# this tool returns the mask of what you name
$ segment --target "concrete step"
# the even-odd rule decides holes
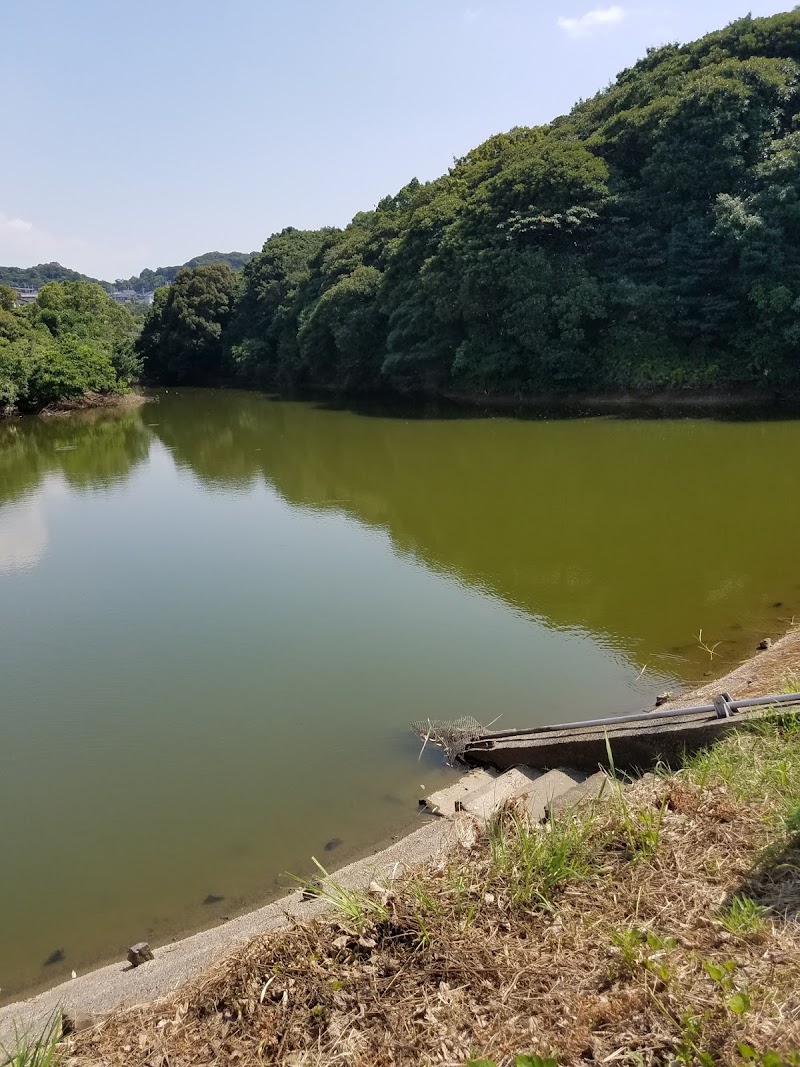
[[[586,772],[570,769],[555,769],[545,773],[540,777],[526,797],[526,809],[532,822],[537,823],[542,821],[546,818],[551,805],[561,796],[566,794],[584,783],[587,777]]]
[[[572,795],[575,804],[584,796],[589,796],[592,788],[596,787],[595,796],[607,777],[600,772],[589,778],[585,772],[572,769],[555,769],[545,773],[528,767],[516,767],[499,774],[483,769],[473,770],[453,784],[420,800],[420,805],[431,814],[452,819],[458,812],[465,812],[484,822],[489,820],[507,800],[521,799],[532,821],[541,822],[547,817],[550,809],[564,796]]]
[[[536,783],[543,777],[541,772],[523,767],[516,767],[505,772],[484,788],[467,796],[460,809],[483,821],[488,821],[506,801],[527,796],[534,788]]]
[[[596,799],[609,790],[611,781],[607,773],[601,770],[590,775],[582,782],[553,798],[546,813],[546,817],[552,816],[556,817],[573,810]]]
[[[419,804],[430,814],[448,817],[453,817],[457,811],[463,810],[463,804],[469,796],[478,793],[491,786],[498,776],[498,772],[492,770],[479,768],[471,771],[453,784],[430,794],[426,797],[420,799]]]

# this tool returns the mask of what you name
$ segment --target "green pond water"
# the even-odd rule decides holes
[[[5,998],[123,955],[128,944],[144,939],[158,944],[270,898],[293,885],[284,872],[313,873],[312,855],[333,867],[416,824],[418,796],[452,776],[429,746],[420,762],[410,720],[470,715],[503,728],[625,712],[652,705],[657,692],[715,673],[800,615],[799,519],[800,421],[540,419],[378,416],[232,391],[168,391],[138,409],[0,423],[0,987]],[[715,659],[698,646],[699,630]]]

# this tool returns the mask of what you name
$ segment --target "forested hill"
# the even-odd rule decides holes
[[[168,266],[151,269],[147,268],[138,275],[127,279],[118,279],[114,284],[115,289],[133,289],[137,291],[151,291],[163,286],[171,284],[181,269],[216,264],[225,264],[235,271],[241,270],[254,253],[233,252],[225,253],[214,251],[195,257],[184,264],[176,266]]]
[[[97,283],[96,279],[64,267],[59,262],[49,262],[28,268],[10,267],[0,267],[0,285],[27,288],[40,288],[50,282],[80,281]],[[99,282],[105,288],[110,289],[110,283]]]
[[[694,43],[653,49],[605,90],[548,125],[500,133],[455,162],[447,174],[424,185],[415,180],[340,230],[286,230],[271,237],[238,276],[222,265],[182,271],[153,307],[139,345],[150,376],[172,382],[201,382],[229,378],[271,386],[323,385],[348,391],[392,386],[446,390],[529,393],[575,390],[733,389],[800,389],[800,9],[765,19],[745,18]]]
[[[252,253],[231,252],[223,253],[214,251],[194,258],[184,264],[143,270],[139,275],[126,279],[117,279],[114,283],[95,279],[67,268],[56,262],[47,263],[28,268],[0,267],[0,285],[39,288],[51,281],[81,281],[99,284],[110,293],[116,290],[131,289],[140,292],[146,292],[171,283],[182,268],[212,264],[225,263],[235,270],[240,270],[251,257]]]

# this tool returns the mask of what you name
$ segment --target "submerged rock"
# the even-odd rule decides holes
[[[204,898],[202,903],[205,905],[213,905],[221,902],[225,900],[225,895],[217,895],[210,893]]]
[[[65,958],[65,952],[63,948],[57,948],[50,954],[44,962],[43,966],[50,966],[62,962]]]
[[[331,852],[340,846],[343,842],[341,838],[334,837],[327,841],[323,848],[327,852]]]
[[[132,967],[136,967],[144,963],[154,959],[154,955],[148,943],[144,942],[139,942],[130,947],[127,953],[127,958]]]

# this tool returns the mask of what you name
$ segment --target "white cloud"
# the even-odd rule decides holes
[[[627,11],[620,6],[614,5],[609,7],[593,9],[578,17],[559,17],[558,22],[559,27],[572,37],[585,37],[621,22],[627,17]]]
[[[5,225],[9,230],[26,232],[29,231],[33,228],[33,224],[29,221],[18,218],[8,218],[0,214],[0,226]]]
[[[27,220],[0,211],[0,265],[26,267],[45,262],[57,261],[67,267],[93,276],[110,280],[137,272],[148,260],[148,250],[144,245],[120,246],[88,241],[82,238],[50,232]]]

